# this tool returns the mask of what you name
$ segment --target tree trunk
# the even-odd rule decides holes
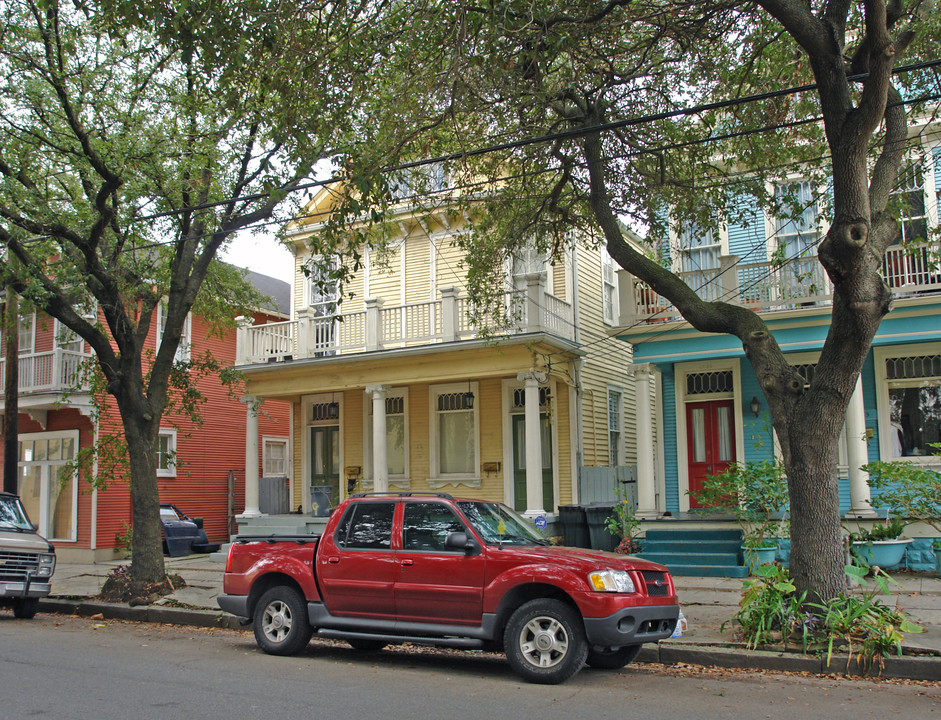
[[[5,379],[4,451],[3,491],[17,495],[18,483],[18,303],[17,296],[11,288],[7,288],[4,324],[5,350]]]
[[[153,583],[164,580],[166,570],[163,555],[159,517],[159,494],[158,489],[155,445],[159,428],[159,414],[155,417],[149,412],[140,410],[139,404],[120,397],[118,403],[122,418],[128,452],[133,535],[131,563],[131,575],[134,582]]]

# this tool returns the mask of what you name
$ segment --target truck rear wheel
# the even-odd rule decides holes
[[[602,650],[594,649],[589,650],[587,658],[587,664],[591,667],[598,669],[619,669],[625,666],[634,660],[640,652],[641,645],[637,644],[613,649],[606,649]]]
[[[258,645],[267,653],[275,655],[294,655],[309,643],[312,632],[303,598],[296,589],[286,586],[277,586],[266,591],[257,603],[253,616],[254,634]]]
[[[27,619],[33,618],[37,614],[39,602],[37,598],[22,598],[14,601],[13,606],[13,613],[16,618]]]
[[[504,632],[504,646],[507,659],[515,672],[529,682],[544,684],[559,684],[574,676],[585,662],[588,651],[582,620],[576,611],[562,601],[548,598],[539,598],[528,602],[521,606],[511,615]]]

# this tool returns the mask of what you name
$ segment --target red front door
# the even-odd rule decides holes
[[[688,478],[690,493],[698,491],[707,475],[717,475],[724,471],[735,459],[734,417],[732,400],[687,403],[686,407]],[[690,502],[690,508],[701,507],[691,493]]]

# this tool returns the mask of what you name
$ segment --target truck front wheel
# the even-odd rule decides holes
[[[574,676],[581,668],[587,658],[588,648],[582,621],[577,612],[564,602],[548,598],[539,598],[523,604],[511,616],[504,631],[504,645],[506,656],[513,670],[527,681],[542,684],[559,684]]]
[[[14,601],[13,606],[13,613],[16,618],[27,619],[33,618],[37,614],[39,603],[38,598],[22,598]]]
[[[257,603],[253,616],[254,634],[258,645],[267,653],[275,655],[294,655],[307,645],[312,634],[312,630],[308,620],[305,604],[301,595],[293,588],[286,586],[277,586],[266,591]]]

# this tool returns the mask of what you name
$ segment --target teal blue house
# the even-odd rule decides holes
[[[638,511],[649,529],[682,522],[688,528],[701,519],[688,492],[730,462],[769,459],[776,451],[766,404],[756,378],[738,340],[734,336],[703,334],[692,329],[668,302],[622,270],[619,279],[620,326],[616,336],[632,345],[637,419]],[[901,460],[941,468],[941,458],[931,455],[931,444],[941,441],[941,270],[938,265],[938,220],[941,201],[941,135],[920,139],[920,151],[911,156],[896,194],[903,208],[898,241],[886,255],[882,273],[895,294],[891,311],[882,321],[848,409],[838,457],[841,510],[848,530],[885,516],[884,508],[872,507],[867,475],[859,467],[871,460]],[[719,231],[702,233],[688,228],[673,229],[665,249],[668,262],[705,299],[722,299],[753,308],[763,316],[790,361],[809,382],[830,323],[832,288],[814,253],[825,233],[814,198],[827,191],[799,177],[774,190],[798,199],[803,212],[785,219],[772,217],[756,207]],[[903,563],[918,570],[935,566],[929,540],[921,538],[910,545]],[[909,536],[930,535],[930,528],[910,527]]]

